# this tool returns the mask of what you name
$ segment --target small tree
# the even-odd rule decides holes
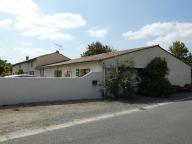
[[[0,76],[3,76],[10,75],[12,70],[12,65],[5,60],[1,60],[0,58]]]
[[[166,96],[170,94],[171,90],[171,85],[166,76],[167,75],[169,70],[168,69],[167,63],[165,59],[160,57],[156,57],[150,62],[144,70],[142,74],[141,73],[141,77],[140,90],[141,94],[149,96]]]
[[[192,67],[192,53],[190,52],[184,62]]]
[[[169,50],[171,53],[172,54],[179,59],[185,63],[191,66],[192,66],[192,55],[189,51],[189,50],[184,43],[179,41],[175,41],[169,48]]]
[[[94,55],[103,53],[112,52],[113,50],[110,46],[106,45],[104,45],[101,43],[97,41],[98,42],[94,42],[89,45],[88,45],[86,49],[88,49],[82,54],[81,55],[82,57]]]
[[[185,59],[188,55],[188,51],[189,53],[188,49],[184,43],[179,41],[177,41],[173,42],[173,43],[169,48],[169,50],[173,55],[182,60],[186,60]]]

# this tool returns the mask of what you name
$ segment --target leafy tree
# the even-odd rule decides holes
[[[110,46],[106,45],[104,45],[101,43],[97,41],[98,42],[94,42],[89,45],[88,45],[86,49],[88,49],[82,54],[81,55],[82,57],[94,55],[103,53],[112,52],[113,50]]]
[[[160,57],[156,57],[148,64],[141,75],[140,92],[141,94],[149,96],[166,96],[170,94],[171,90],[171,85],[166,76],[167,75],[169,70],[168,69],[167,63],[165,59]]]
[[[192,65],[192,55],[189,51],[185,44],[184,43],[179,41],[175,41],[169,48],[169,50],[173,55],[187,64]]]
[[[1,60],[0,58],[0,76],[4,76],[9,75],[11,74],[12,66],[12,65],[5,60]]]
[[[192,68],[192,54],[191,51],[188,55],[188,56],[184,62],[191,66]]]

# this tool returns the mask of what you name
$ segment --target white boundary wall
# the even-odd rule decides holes
[[[42,102],[48,101],[69,100],[73,100],[92,99],[96,99],[101,98],[100,88],[99,84],[103,81],[103,74],[100,72],[91,72],[89,73],[83,77],[79,78],[0,78],[0,105],[17,104],[21,103]],[[97,80],[98,82],[96,86],[95,87],[92,83],[93,80]]]

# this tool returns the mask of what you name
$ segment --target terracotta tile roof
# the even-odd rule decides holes
[[[138,48],[134,48],[120,51],[116,51],[112,52],[99,54],[97,55],[82,57],[83,58],[72,59],[68,61],[61,62],[53,64],[47,65],[44,67],[51,67],[53,66],[64,65],[78,63],[86,62],[99,61],[111,58],[122,55],[129,53],[130,53],[146,49],[153,48],[158,46],[159,48],[159,45],[154,45],[150,46],[142,47]]]

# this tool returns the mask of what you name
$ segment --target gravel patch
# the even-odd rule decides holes
[[[24,105],[8,106],[4,107],[0,107],[0,137],[10,133],[25,130],[31,130],[46,127],[52,125],[60,124],[78,119],[92,117],[97,115],[131,109],[137,108],[141,108],[148,105],[158,103],[170,101],[177,100],[184,98],[192,97],[192,93],[178,94],[174,95],[169,98],[157,98],[143,97],[137,96],[129,100],[123,101],[108,101],[102,100],[92,101],[70,102],[62,102],[44,103]]]

